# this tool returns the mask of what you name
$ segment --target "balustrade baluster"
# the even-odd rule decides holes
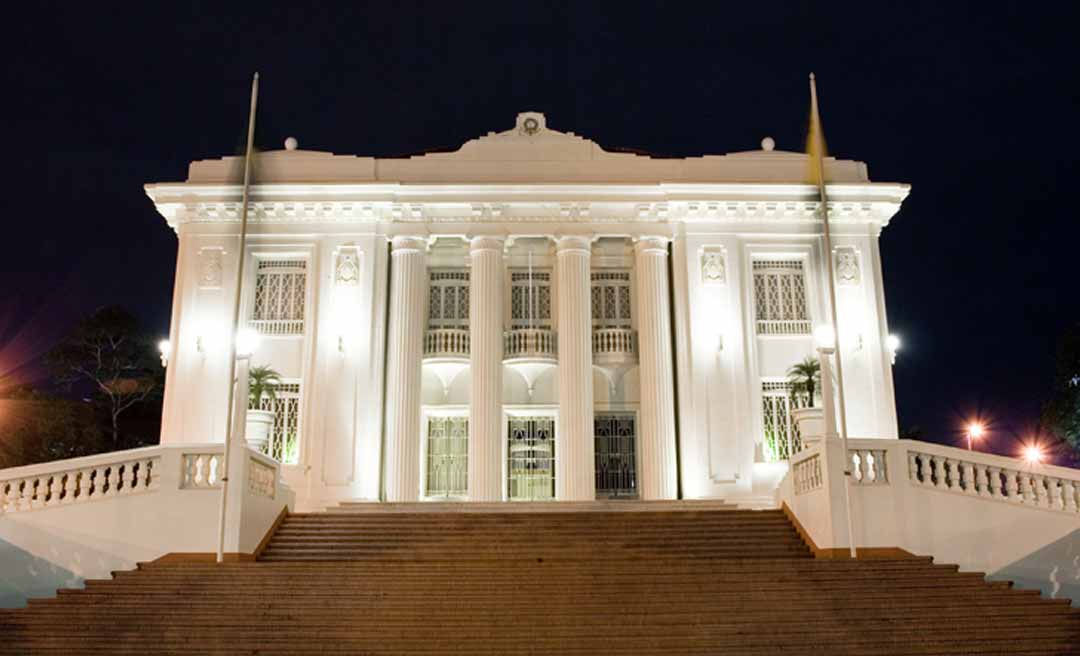
[[[1055,510],[1063,510],[1063,492],[1062,488],[1063,480],[1052,477],[1047,477],[1047,483],[1049,490],[1049,507]]]
[[[873,481],[872,468],[871,470],[872,464],[869,457],[870,451],[868,450],[859,451],[860,482],[865,484]]]
[[[908,476],[910,481],[916,483],[921,483],[921,479],[919,474],[919,470],[916,453],[908,450]]]
[[[1063,504],[1064,510],[1071,512],[1076,512],[1078,508],[1077,506],[1076,493],[1077,486],[1071,481],[1067,479],[1062,479],[1062,484]]]
[[[106,495],[111,497],[118,494],[119,473],[117,465],[112,465],[108,467]]]
[[[1032,481],[1034,490],[1035,504],[1040,507],[1048,507],[1049,505],[1048,493],[1046,487],[1046,480],[1044,476],[1036,474],[1032,476]]]
[[[55,506],[60,504],[62,495],[61,496],[63,480],[62,482],[63,473],[57,473],[50,477],[49,481],[48,496],[46,500],[46,505],[51,506]]]
[[[958,461],[951,458],[946,458],[945,460],[947,475],[947,489],[952,490],[957,490],[959,487]]]
[[[932,456],[932,462],[935,480],[935,486],[940,489],[947,489],[947,485],[945,473],[945,459],[939,456]]]
[[[1021,503],[1033,504],[1035,497],[1030,475],[1024,472],[1020,472],[1019,475],[1021,495]]]
[[[978,492],[975,480],[974,464],[966,461],[962,464],[963,478],[963,490],[966,494],[973,495],[979,494]]]
[[[125,465],[126,472],[128,473],[126,487],[129,492],[138,489],[138,480],[140,473],[140,464],[136,462],[130,462]]]
[[[36,479],[23,479],[21,487],[21,502],[20,507],[24,510],[28,510],[34,507],[33,502],[34,492],[36,484]]]
[[[978,495],[984,497],[990,497],[991,493],[989,487],[988,469],[993,469],[983,465],[978,465],[976,473],[976,481],[978,488]]]
[[[1019,494],[1019,472],[1012,470],[1002,470],[1006,478],[1006,498],[1011,501],[1018,502],[1022,502],[1022,499]]]

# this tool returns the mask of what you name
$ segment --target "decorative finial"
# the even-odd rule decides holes
[[[812,83],[815,79],[815,74],[812,72],[810,72],[809,77],[809,78]]]
[[[284,143],[285,149],[289,151],[295,151],[298,147],[298,142],[296,138],[290,136],[286,139]]]
[[[761,146],[762,150],[767,151],[773,151],[775,147],[775,142],[773,138],[766,136],[761,141]]]

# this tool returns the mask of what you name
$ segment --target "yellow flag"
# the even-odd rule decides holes
[[[810,77],[811,108],[806,148],[808,163],[807,182],[816,185],[822,185],[824,181],[824,159],[827,154],[818,106],[815,77],[811,72]]]

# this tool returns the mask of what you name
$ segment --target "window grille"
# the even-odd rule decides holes
[[[540,328],[551,329],[551,271],[511,271],[511,328]]]
[[[753,262],[754,299],[755,303],[757,330],[757,334],[810,334],[811,326],[807,309],[806,288],[803,264],[800,260],[758,260]]]
[[[594,418],[595,464],[596,493],[599,498],[636,497],[638,493],[636,486],[636,417],[632,414],[596,414]]]
[[[466,496],[467,492],[468,417],[464,416],[428,416],[426,495],[432,497],[447,497]]]
[[[251,326],[262,334],[273,335],[301,335],[304,331],[304,321],[307,265],[306,260],[296,259],[283,260],[259,260],[257,266],[255,295]]]
[[[469,272],[465,270],[431,270],[429,274],[429,313],[428,322],[429,328],[468,328],[470,294],[469,281]]]
[[[793,396],[791,384],[786,381],[762,381],[762,415],[764,431],[764,453],[766,461],[773,462],[788,460],[793,453],[797,453],[801,447],[801,437],[792,415],[792,410],[806,406],[806,400],[800,397]]]
[[[631,324],[631,304],[630,271],[594,271],[591,275],[591,309],[593,326],[601,328],[629,328]]]
[[[249,406],[250,409],[268,410],[274,412],[274,420],[264,453],[284,464],[297,464],[299,460],[300,432],[299,416],[300,412],[301,387],[299,382],[283,382],[275,387],[275,401],[264,397],[256,405]]]
[[[510,417],[508,435],[508,496],[510,500],[549,500],[555,498],[555,418],[548,416],[536,417]]]

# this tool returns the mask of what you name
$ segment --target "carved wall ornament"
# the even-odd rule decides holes
[[[838,285],[857,285],[860,281],[860,272],[857,252],[854,248],[846,247],[835,249],[834,255],[836,279]]]
[[[221,289],[222,285],[223,267],[223,249],[215,247],[201,249],[199,254],[200,260],[200,266],[199,289]]]
[[[344,248],[338,252],[335,268],[335,284],[339,286],[357,286],[359,278],[359,256],[355,248]]]
[[[706,284],[724,284],[727,282],[726,277],[726,264],[724,250],[706,250],[702,253],[701,260],[701,270],[702,282]]]

